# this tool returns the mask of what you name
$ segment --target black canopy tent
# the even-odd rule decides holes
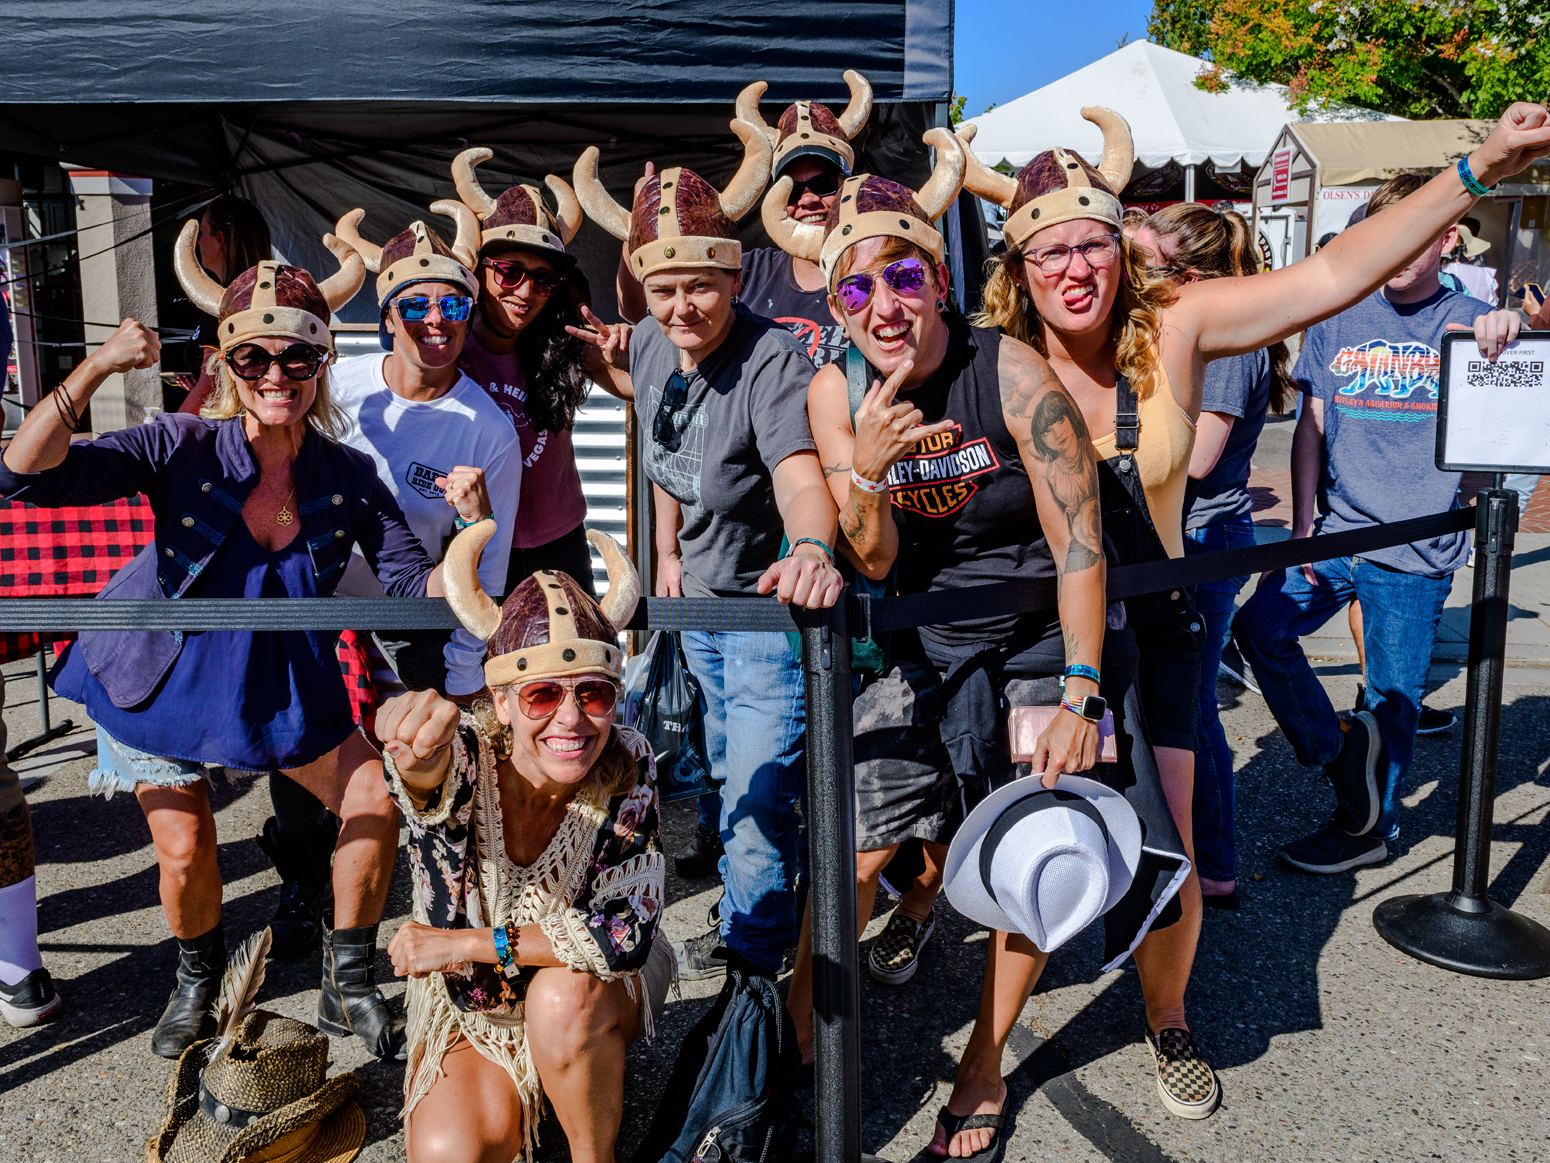
[[[858,166],[918,185],[930,170],[922,133],[944,120],[951,89],[951,0],[842,0],[803,9],[714,4],[704,0],[598,0],[583,6],[512,0],[400,0],[390,7],[358,0],[303,7],[280,0],[34,0],[16,7],[6,20],[8,79],[0,104],[0,151],[241,193],[263,208],[281,254],[302,265],[333,269],[319,239],[346,210],[364,207],[363,235],[379,242],[452,192],[449,160],[470,144],[496,151],[479,173],[491,192],[553,172],[565,177],[586,145],[602,148],[602,179],[625,205],[644,161],[689,165],[719,184],[731,178],[742,149],[728,129],[736,93],[752,79],[767,80],[766,120],[797,96],[845,103],[844,68],[856,68],[870,80],[878,103],[860,145]],[[619,244],[589,221],[573,245],[602,312],[608,313]],[[374,318],[369,288],[341,314],[353,322]],[[745,246],[769,245],[755,212],[743,224]],[[960,272],[974,276],[982,250],[974,236]],[[979,215],[965,212],[962,220],[977,234]]]

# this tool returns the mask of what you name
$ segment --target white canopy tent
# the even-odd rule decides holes
[[[1195,88],[1194,81],[1208,62],[1149,42],[1136,42],[1041,88],[969,120],[979,128],[973,148],[986,164],[1019,167],[1044,150],[1063,145],[1093,159],[1101,156],[1101,131],[1079,116],[1083,105],[1101,104],[1113,108],[1128,120],[1135,140],[1137,165],[1153,171],[1175,162],[1185,170],[1185,200],[1194,200],[1194,167],[1209,162],[1217,172],[1254,171],[1263,163],[1284,124],[1294,120],[1359,121],[1392,119],[1384,114],[1347,107],[1300,116],[1289,107],[1285,87],[1233,80],[1226,92],[1214,93]]]

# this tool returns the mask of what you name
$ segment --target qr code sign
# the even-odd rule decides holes
[[[1504,388],[1540,387],[1545,381],[1545,362],[1541,360],[1491,363],[1483,360],[1473,360],[1468,363],[1467,384],[1471,387]]]

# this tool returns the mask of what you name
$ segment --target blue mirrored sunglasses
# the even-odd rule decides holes
[[[434,300],[443,320],[449,322],[464,322],[470,317],[473,300],[469,296],[447,295]],[[429,316],[432,300],[427,296],[410,296],[394,300],[394,305],[400,318],[406,322],[422,322]]]

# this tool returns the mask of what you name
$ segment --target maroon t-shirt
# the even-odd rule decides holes
[[[458,366],[487,392],[508,416],[519,435],[523,457],[522,488],[512,546],[525,549],[544,545],[572,531],[585,520],[586,506],[570,431],[538,431],[528,420],[526,410],[527,384],[515,353],[493,354],[483,349],[471,333],[464,344]]]

